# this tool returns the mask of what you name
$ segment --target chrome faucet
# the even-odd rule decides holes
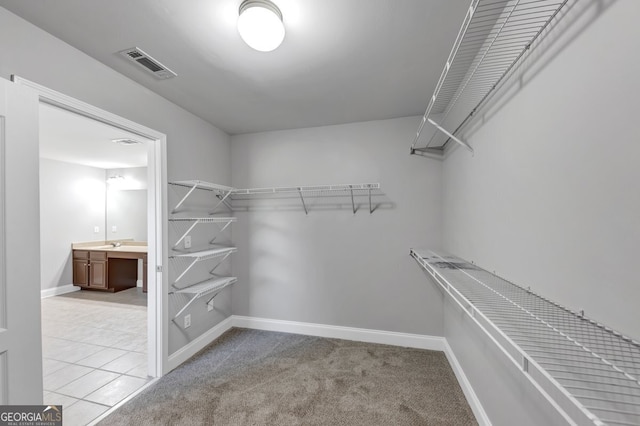
[[[121,242],[112,242],[111,244],[114,248],[119,247],[121,246]]]

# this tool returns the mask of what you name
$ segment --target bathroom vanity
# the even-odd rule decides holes
[[[138,275],[138,260],[142,258],[143,266],[143,291],[147,292],[147,242],[121,241],[117,242],[103,241],[72,244],[73,260],[73,284],[86,289],[90,289],[114,292],[137,286]]]

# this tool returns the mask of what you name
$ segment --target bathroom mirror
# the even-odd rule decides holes
[[[107,169],[106,174],[105,229],[105,240],[130,239],[137,241],[147,241],[147,167],[138,167],[137,168],[115,169]]]

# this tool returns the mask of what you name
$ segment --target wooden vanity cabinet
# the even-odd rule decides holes
[[[105,252],[89,251],[89,287],[92,288],[107,289],[108,287],[107,253]]]
[[[79,250],[73,250],[73,284],[81,287],[108,290],[108,279],[107,256],[106,252]]]
[[[89,252],[82,250],[73,250],[73,284],[76,285],[86,287],[89,285],[89,276],[88,272],[89,256]]]

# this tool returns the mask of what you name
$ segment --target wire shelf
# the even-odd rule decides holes
[[[380,189],[380,183],[365,183],[363,184],[348,184],[326,185],[304,186],[278,187],[239,189],[234,189],[232,193],[232,199],[245,199],[252,196],[291,193],[315,194],[319,195],[335,193],[342,193],[346,194],[352,191],[366,192],[370,190],[375,190]]]
[[[535,40],[539,37],[568,1],[566,0],[472,0],[458,35],[433,94],[430,100],[411,147],[411,153],[442,153],[444,146],[450,139],[473,151],[467,143],[454,135],[478,109],[518,62],[530,49]],[[436,127],[441,132],[437,132],[422,146],[418,146],[422,131],[427,122]]]
[[[303,209],[307,215],[309,210],[307,203],[310,198],[333,198],[331,199],[343,198],[350,202],[354,215],[357,211],[356,200],[364,198],[369,206],[369,212],[373,213],[374,209],[372,199],[375,196],[380,196],[380,183],[360,183],[358,184],[341,184],[306,186],[276,187],[241,189],[234,189],[230,196],[234,207],[240,205],[240,203],[252,200],[276,198],[279,199],[294,198],[301,202]]]
[[[176,289],[174,293],[181,293],[195,295],[196,298],[204,296],[213,293],[215,293],[236,282],[238,278],[234,277],[225,277],[221,278],[209,280],[198,283],[192,285],[184,288]]]
[[[194,284],[184,288],[176,288],[175,293],[187,294],[193,296],[189,300],[176,314],[173,318],[173,322],[197,300],[197,299],[207,295],[213,294],[213,297],[206,302],[209,304],[217,294],[225,288],[237,282],[237,277],[224,277],[220,278],[209,280]]]
[[[187,199],[197,189],[203,189],[213,191],[219,201],[211,211],[215,211],[222,203],[233,211],[236,206],[233,202],[244,202],[257,199],[296,197],[300,200],[306,214],[308,214],[308,208],[304,198],[335,197],[349,197],[352,205],[354,215],[357,211],[355,197],[368,197],[369,212],[374,213],[372,197],[380,194],[380,183],[337,184],[308,186],[272,187],[239,189],[196,180],[169,182],[170,184],[189,188],[189,190],[173,209],[172,213],[178,212]]]
[[[190,188],[195,188],[212,191],[228,192],[233,191],[234,188],[222,185],[212,183],[199,180],[187,180],[183,181],[172,181],[168,184]]]
[[[220,234],[233,223],[237,220],[235,217],[217,217],[199,218],[191,217],[189,218],[183,217],[181,218],[170,218],[169,221],[176,223],[191,223],[178,239],[176,241],[172,247],[174,251],[193,229],[200,223],[205,224],[213,223],[216,224],[223,224],[223,225],[208,243],[212,245]]]
[[[171,257],[178,258],[187,258],[194,259],[198,261],[202,261],[226,255],[227,254],[236,252],[238,248],[232,247],[225,247],[223,248],[219,248],[187,253],[177,254]]]
[[[169,184],[182,187],[189,188],[188,192],[183,197],[175,206],[172,210],[172,214],[179,212],[181,207],[196,189],[212,191],[219,200],[215,206],[211,209],[212,215],[221,204],[226,204],[226,200],[230,195],[234,188],[226,186],[203,181],[197,180],[188,180],[184,181],[171,181]]]
[[[184,217],[178,218],[169,218],[168,220],[172,222],[187,222],[210,223],[223,223],[236,222],[237,219],[234,217],[212,217],[206,218]]]
[[[207,260],[217,258],[221,258],[209,273],[211,273],[227,258],[233,253],[237,252],[237,248],[233,247],[224,247],[222,248],[218,248],[193,252],[178,254],[169,257],[171,259],[184,260],[189,262],[189,263],[178,276],[173,283],[175,284],[180,281],[193,267],[196,263]]]
[[[435,280],[485,331],[522,370],[529,378],[537,383],[545,396],[550,399],[563,415],[578,423],[625,425],[640,425],[640,343],[596,322],[490,273],[457,257],[440,255],[431,251],[418,252],[412,249],[410,254]]]

